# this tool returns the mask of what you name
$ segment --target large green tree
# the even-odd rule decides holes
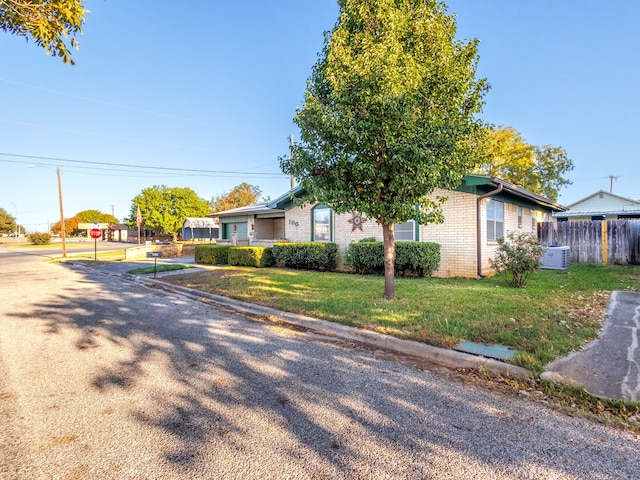
[[[261,200],[265,200],[259,187],[245,183],[241,183],[235,187],[230,191],[217,196],[213,197],[210,206],[211,212],[219,212],[232,209],[251,205],[256,203]]]
[[[173,236],[175,242],[186,217],[204,217],[209,211],[209,202],[199,197],[191,188],[171,187],[162,185],[145,188],[137,196],[132,199],[131,211],[127,223],[132,228],[136,227],[137,209],[140,208],[142,223],[146,229],[156,230],[165,234]]]
[[[307,201],[322,201],[339,213],[357,210],[382,225],[385,251],[385,298],[390,299],[395,296],[394,273],[395,246],[394,225],[413,219],[421,223],[442,221],[441,204],[445,199],[428,197],[437,187],[456,188],[470,168],[471,137],[483,126],[476,116],[481,110],[483,96],[488,87],[485,79],[476,79],[477,40],[459,41],[455,39],[456,27],[455,16],[448,15],[445,4],[434,0],[339,0],[340,16],[332,32],[325,35],[325,45],[308,81],[304,102],[294,119],[301,131],[301,141],[292,147],[292,157],[281,159],[281,169],[296,178],[308,194]]]
[[[79,44],[75,36],[81,33],[81,29],[88,11],[84,8],[85,0],[0,0],[0,29],[6,32],[24,37],[28,40],[32,40],[36,45],[45,49],[46,53],[60,57],[64,63],[75,63],[71,58],[71,49],[78,49]]]
[[[488,126],[478,148],[478,162],[474,172],[501,178],[552,200],[557,200],[560,189],[572,183],[564,175],[574,168],[572,161],[568,158],[565,149],[549,145],[537,146],[527,143],[519,132],[513,128],[502,126],[498,127]]]
[[[0,234],[11,234],[16,232],[17,227],[16,223],[16,219],[3,208],[0,208]]]

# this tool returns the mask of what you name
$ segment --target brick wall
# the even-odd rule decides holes
[[[437,189],[432,196],[445,196],[449,199],[444,203],[442,208],[445,220],[442,224],[421,225],[419,237],[420,241],[428,241],[440,244],[441,258],[440,267],[433,275],[440,277],[473,277],[477,276],[476,259],[476,196],[468,193],[453,191],[448,191]]]
[[[440,267],[433,275],[439,277],[468,277],[473,278],[477,277],[476,209],[477,196],[469,193],[437,189],[432,196],[445,196],[449,199],[443,204],[444,223],[419,226],[419,240],[439,243],[441,251]],[[333,229],[333,241],[338,244],[342,253],[353,242],[369,237],[382,241],[382,228],[374,220],[368,219],[362,224],[363,229],[353,229],[353,225],[349,222],[354,216],[350,213],[337,215],[332,213]],[[305,242],[312,241],[311,228],[311,220],[313,205],[307,205],[303,207],[295,207],[286,211],[285,224],[285,239],[294,242]],[[518,209],[516,205],[504,203],[504,233],[515,230],[536,233],[532,221],[532,216],[541,222],[544,214],[522,207],[522,225],[518,227]],[[494,273],[489,264],[489,258],[495,257],[496,241],[487,242],[486,227],[486,206],[488,199],[483,199],[480,206],[481,224],[481,248],[482,270],[484,275],[489,275]]]

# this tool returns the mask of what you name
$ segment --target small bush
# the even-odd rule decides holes
[[[396,272],[405,275],[407,271],[419,275],[420,277],[431,276],[434,271],[438,269],[440,262],[440,245],[432,242],[399,242],[395,244],[396,253],[395,266]]]
[[[353,268],[355,272],[361,274],[382,273],[384,270],[384,247],[383,242],[375,241],[362,241],[350,244],[345,255],[345,262]]]
[[[225,245],[195,245],[195,263],[202,264],[219,265],[229,264],[229,250],[233,247]]]
[[[421,276],[431,276],[439,266],[440,260],[440,245],[430,242],[396,242],[395,247],[395,275],[406,275],[407,272]],[[384,242],[375,242],[361,242],[353,243],[349,246],[344,260],[358,273],[384,273]]]
[[[523,287],[531,274],[540,267],[540,260],[546,251],[546,247],[533,233],[515,232],[516,231],[507,233],[506,238],[498,239],[498,245],[495,258],[489,260],[490,265],[498,274],[503,273],[507,285],[519,288]]]
[[[47,245],[52,243],[52,237],[49,233],[41,232],[34,232],[29,235],[29,240],[32,244],[37,245]]]
[[[298,242],[294,243],[276,243],[273,248],[273,255],[276,261],[283,263],[286,267],[300,269],[327,271],[334,270],[337,263],[338,247],[336,243],[330,242]]]
[[[274,265],[275,261],[272,253],[272,249],[268,247],[231,247],[228,251],[228,264],[236,266],[245,266],[261,268],[262,267],[269,267]]]

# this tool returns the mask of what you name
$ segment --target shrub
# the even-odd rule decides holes
[[[396,242],[395,247],[395,269],[396,275],[404,275],[408,272],[423,276],[430,276],[439,267],[440,259],[440,245],[430,242]],[[384,273],[384,242],[374,241],[376,242],[361,242],[353,243],[349,246],[344,260],[358,273]]]
[[[229,262],[228,257],[231,246],[223,245],[197,245],[195,248],[195,263],[202,264],[228,264]]]
[[[359,242],[350,244],[345,255],[345,262],[353,268],[356,273],[364,274],[373,273],[380,273],[384,271],[384,247],[383,242],[375,241],[361,241]]]
[[[337,263],[338,247],[336,243],[330,242],[296,242],[292,243],[276,243],[273,248],[273,255],[276,261],[283,263],[286,267],[300,269],[327,271],[335,269]]]
[[[507,285],[519,288],[525,285],[529,277],[534,271],[540,267],[540,260],[545,252],[546,247],[533,233],[515,232],[509,232],[505,238],[498,239],[498,245],[495,258],[489,260],[490,265],[498,274],[503,273]]]
[[[395,244],[396,253],[395,264],[396,273],[404,276],[407,271],[414,273],[422,277],[432,275],[434,271],[438,269],[440,262],[440,245],[432,242],[399,242]]]
[[[46,245],[51,244],[52,240],[52,236],[48,233],[42,232],[35,232],[30,234],[28,238],[32,244],[37,245]]]
[[[275,261],[272,253],[272,249],[268,247],[231,247],[228,251],[228,264],[236,266],[265,267],[269,267],[274,265]]]

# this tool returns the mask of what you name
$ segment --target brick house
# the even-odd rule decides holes
[[[480,277],[492,273],[488,261],[494,254],[498,238],[513,230],[537,233],[537,222],[551,220],[554,212],[564,211],[565,207],[517,186],[497,178],[479,175],[466,175],[456,190],[436,190],[433,196],[445,196],[449,199],[443,204],[444,223],[420,225],[413,221],[395,226],[395,241],[428,241],[440,244],[441,252],[440,268],[433,275],[442,277]],[[299,186],[269,203],[259,205],[262,209],[270,209],[272,214],[282,218],[284,230],[281,236],[292,242],[321,241],[331,241],[337,243],[343,252],[350,243],[371,237],[382,241],[382,228],[374,221],[356,212],[337,214],[329,206],[319,203],[296,206],[292,198],[303,196],[304,192]],[[210,215],[219,216],[220,221],[233,210]],[[234,218],[248,224],[252,221],[250,211],[248,218]],[[248,243],[255,244],[247,235]],[[260,243],[264,244],[266,239],[262,238]]]

